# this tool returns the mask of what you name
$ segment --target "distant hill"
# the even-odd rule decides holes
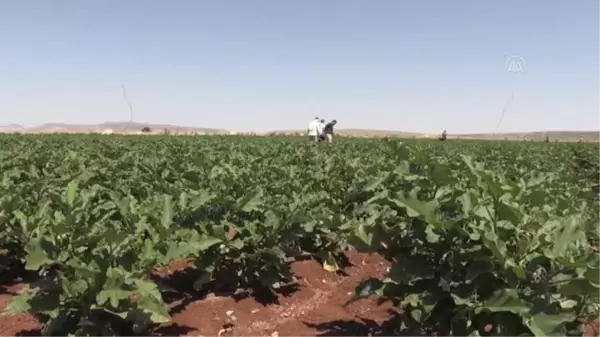
[[[220,129],[173,125],[167,124],[156,124],[136,122],[118,122],[111,121],[99,124],[79,124],[57,123],[49,123],[29,128],[14,124],[4,126],[0,126],[0,132],[44,133],[86,133],[101,132],[109,129],[113,133],[134,133],[140,131],[145,127],[149,128],[155,133],[161,133],[165,131],[179,133],[201,133],[205,134],[224,133],[230,133],[226,130]]]
[[[25,133],[98,133],[108,130],[112,133],[125,133],[129,134],[139,132],[145,127],[149,127],[155,134],[162,133],[166,130],[170,133],[180,134],[185,133],[210,134],[231,134],[228,130],[221,129],[174,125],[168,124],[156,124],[137,122],[129,122],[110,121],[99,124],[82,124],[50,123],[28,128],[15,124],[0,126],[0,133],[20,132]],[[476,134],[455,134],[449,133],[449,138],[470,139],[498,139],[521,140],[525,138],[531,140],[543,140],[547,135],[551,140],[572,141],[582,140],[598,142],[600,133],[596,131],[549,131],[542,132],[499,133],[495,134],[486,133]],[[437,138],[440,134],[429,134],[391,130],[353,129],[336,129],[336,133],[343,136],[358,137],[382,137],[423,138]],[[255,133],[258,135],[281,134],[303,134],[307,130],[282,130],[276,131]]]
[[[546,132],[534,132],[512,133],[486,134],[466,134],[456,135],[460,138],[487,139],[500,139],[519,140],[523,139],[536,140],[543,140],[547,135],[550,140],[573,141],[577,141],[581,139],[585,141],[598,141],[600,136],[600,131],[548,131]]]
[[[0,126],[0,132],[17,132],[21,131],[25,129],[24,127],[18,124],[8,124],[10,125],[6,125]]]
[[[408,132],[389,130],[379,130],[357,129],[341,129],[336,131],[337,133],[350,136],[376,137],[384,137],[388,136],[403,137],[423,137],[428,136],[427,134]]]

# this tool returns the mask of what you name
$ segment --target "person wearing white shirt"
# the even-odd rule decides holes
[[[325,120],[323,119],[321,119],[318,124],[317,131],[318,135],[318,139],[319,141],[323,141],[324,139],[323,131],[324,131],[325,124]]]
[[[309,141],[314,142],[318,141],[318,138],[320,134],[319,130],[320,126],[320,122],[318,117],[315,117],[309,124],[307,131],[308,137],[309,137]]]
[[[442,132],[441,137],[440,136],[439,140],[444,141],[447,139],[447,130],[444,128]]]

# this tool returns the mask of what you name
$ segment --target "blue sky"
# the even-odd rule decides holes
[[[135,121],[258,131],[305,128],[314,116],[338,120],[338,128],[366,128],[438,133],[444,127],[451,133],[494,132],[504,107],[508,105],[498,131],[597,130],[599,125],[599,5],[597,0],[498,0],[494,1],[390,0],[298,0],[294,1],[258,0],[207,1],[199,0],[4,0],[0,4],[0,124],[16,123],[29,126],[50,122],[89,123],[130,119],[120,88],[123,83],[133,105]],[[506,59],[509,55],[517,55],[525,61],[524,73],[506,72]]]

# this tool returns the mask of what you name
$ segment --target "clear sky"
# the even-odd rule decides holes
[[[315,116],[338,120],[338,128],[365,128],[437,133],[444,127],[451,133],[494,132],[506,105],[505,115],[497,131],[597,130],[599,122],[599,2],[595,0],[361,0],[229,0],[0,0],[0,124],[14,123],[31,126],[49,122],[88,123],[129,120],[129,112],[121,91],[122,82],[133,105],[135,121],[242,130],[304,129]],[[523,73],[506,72],[506,57],[517,55],[525,62]]]

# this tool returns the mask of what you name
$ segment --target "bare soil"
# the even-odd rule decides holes
[[[346,306],[344,305],[352,296],[358,283],[372,277],[380,278],[385,274],[388,264],[380,255],[349,252],[348,257],[351,265],[341,273],[326,272],[319,263],[313,260],[297,261],[292,263],[291,267],[299,282],[297,286],[282,290],[275,294],[266,294],[247,292],[223,295],[217,295],[213,293],[200,295],[187,293],[169,300],[172,314],[172,322],[154,330],[153,335],[238,336],[364,336],[391,335],[392,331],[388,330],[381,324],[400,312],[389,303],[380,304],[373,298],[360,300]],[[39,335],[40,324],[32,317],[26,314],[8,316],[0,315],[0,336],[30,336]],[[0,310],[5,309],[12,297],[26,290],[26,278],[13,275],[3,275],[0,281]],[[167,282],[178,284],[184,288],[190,284],[185,273],[189,266],[189,262],[181,261],[158,273],[162,278],[167,277]],[[598,336],[598,319],[592,325],[587,325],[585,336]],[[236,318],[231,329],[224,329],[228,322],[228,311]]]

